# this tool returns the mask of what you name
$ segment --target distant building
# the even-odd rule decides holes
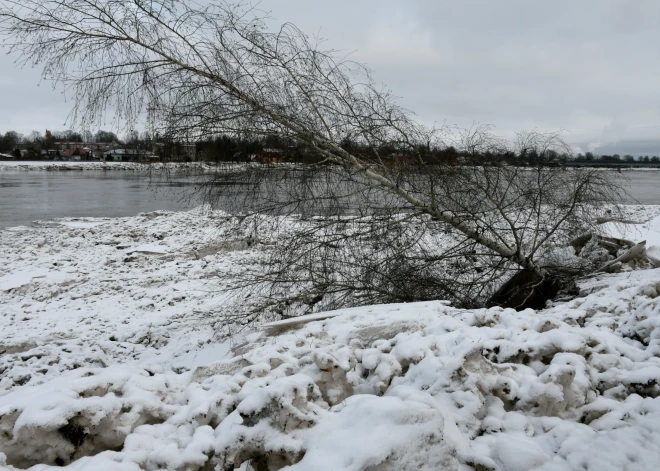
[[[155,161],[160,160],[158,156],[149,151],[138,149],[113,149],[103,153],[103,160],[108,161],[145,161],[143,160]]]
[[[45,158],[51,160],[56,160],[62,157],[61,152],[56,149],[43,149],[42,148],[41,153],[42,158]]]
[[[75,155],[76,155],[90,159],[100,158],[103,153],[110,150],[111,144],[109,143],[87,142],[55,142],[50,146],[54,149],[60,151],[60,154],[66,158],[70,158]]]
[[[73,160],[89,160],[93,158],[93,155],[91,151],[88,147],[82,147],[84,148],[67,149],[62,152],[65,158]]]
[[[279,163],[283,161],[286,157],[286,153],[283,149],[268,148],[264,148],[261,152],[257,154],[253,154],[249,155],[249,159],[251,162],[266,163]]]

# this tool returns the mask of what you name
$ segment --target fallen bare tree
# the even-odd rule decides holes
[[[602,209],[598,204],[616,197],[617,187],[611,185],[609,174],[601,172],[515,167],[435,166],[400,169],[399,181],[453,215],[470,221],[477,233],[525,253],[539,270],[520,269],[520,265],[481,244],[449,224],[414,206],[401,204],[389,194],[372,188],[341,168],[295,170],[306,174],[296,186],[294,176],[261,183],[261,192],[270,196],[267,210],[282,209],[276,197],[288,189],[281,202],[300,202],[294,210],[305,215],[307,200],[314,204],[309,217],[293,221],[289,217],[273,227],[273,219],[254,216],[246,218],[246,224],[253,228],[253,239],[268,241],[266,255],[242,274],[242,282],[232,287],[240,292],[258,290],[267,303],[257,306],[254,313],[260,313],[265,305],[285,316],[351,305],[445,299],[459,306],[470,307],[494,304],[516,307],[543,307],[546,300],[570,285],[576,277],[592,272],[608,258],[590,257],[590,250],[584,250],[581,257],[566,246],[578,235],[595,229],[595,216]],[[498,290],[506,280],[514,276],[511,289]],[[284,233],[273,242],[272,233]],[[322,207],[324,202],[332,202],[333,206]],[[360,204],[351,204],[356,197]]]
[[[493,303],[517,307],[539,305],[558,288],[556,270],[543,261],[552,245],[564,245],[587,227],[602,205],[615,202],[620,191],[608,173],[598,170],[481,166],[477,155],[502,152],[507,146],[482,126],[452,134],[419,125],[408,111],[397,105],[391,92],[377,85],[366,68],[326,49],[289,23],[273,31],[266,15],[249,6],[219,2],[204,6],[182,1],[108,0],[1,0],[0,32],[23,63],[42,66],[45,78],[61,83],[76,97],[72,118],[88,125],[101,119],[108,107],[130,126],[139,118],[147,120],[152,134],[174,140],[196,140],[224,133],[239,136],[275,137],[293,143],[318,157],[316,164],[267,166],[223,165],[202,187],[210,201],[231,198],[238,212],[322,215],[299,226],[296,233],[254,271],[246,271],[244,288],[268,287],[269,305],[277,309],[301,302],[313,307],[324,299],[331,305],[446,298],[463,305]],[[520,134],[513,151],[538,157],[570,151],[557,134],[531,133]],[[460,149],[464,162],[440,162],[432,151],[449,143]],[[491,297],[503,281],[520,271],[515,292],[501,291]]]

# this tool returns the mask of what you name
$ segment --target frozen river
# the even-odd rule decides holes
[[[34,221],[63,217],[113,217],[132,216],[138,213],[160,209],[179,210],[191,209],[201,203],[200,199],[189,198],[194,184],[190,182],[178,181],[151,185],[147,177],[125,171],[50,172],[46,171],[0,171],[0,229],[20,225],[27,225]],[[644,204],[660,204],[660,171],[631,171],[623,173],[629,178],[629,192],[634,199]]]

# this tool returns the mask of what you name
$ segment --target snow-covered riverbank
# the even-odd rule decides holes
[[[47,171],[71,171],[94,170],[111,170],[144,171],[151,168],[188,169],[192,168],[204,170],[214,170],[213,166],[208,165],[204,162],[183,162],[159,163],[157,162],[148,164],[135,162],[95,161],[30,161],[0,160],[0,170]],[[659,172],[660,168],[652,167],[624,167],[619,170],[625,173],[631,172],[635,173],[640,172]],[[612,171],[612,168],[602,168],[603,171]]]
[[[595,277],[581,283],[581,297],[542,311],[459,310],[438,302],[345,309],[317,322],[288,321],[252,332],[218,319],[247,302],[219,293],[214,274],[235,271],[261,251],[230,217],[201,208],[188,213],[153,212],[129,218],[64,220],[0,231],[0,469],[68,465],[77,470],[230,469],[245,460],[302,470],[470,470],[652,469],[660,459],[660,269],[649,269]],[[660,244],[660,220],[655,207],[647,223],[628,227],[628,238]]]
[[[120,171],[143,172],[154,170],[186,170],[209,171],[214,168],[202,162],[178,163],[156,163],[146,164],[134,162],[114,162],[110,161],[106,162],[92,161],[87,162],[81,161],[0,161],[0,171],[111,171]]]
[[[213,281],[216,270],[230,270],[237,253],[242,260],[249,256],[249,251],[234,251],[246,247],[239,234],[225,235],[221,219],[224,215],[200,209],[188,212],[154,212],[128,218],[95,218],[67,219],[39,224],[35,227],[16,227],[0,232],[0,244],[3,254],[0,269],[0,321],[4,348],[10,350],[37,343],[58,351],[53,353],[59,360],[52,368],[22,370],[10,364],[0,380],[0,390],[13,387],[16,382],[30,384],[58,375],[84,356],[91,364],[108,365],[155,354],[155,363],[167,363],[180,352],[181,342],[171,342],[166,339],[182,328],[187,333],[178,339],[184,344],[205,341],[222,334],[211,329],[210,321],[195,318],[215,309],[223,299]],[[92,356],[86,345],[102,345]],[[8,359],[4,356],[0,362],[6,369]]]

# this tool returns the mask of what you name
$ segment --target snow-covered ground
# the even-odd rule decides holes
[[[227,333],[213,327],[209,312],[215,312],[225,299],[214,280],[217,270],[230,270],[239,248],[246,248],[240,234],[224,234],[235,225],[225,227],[222,222],[223,214],[199,209],[188,212],[152,212],[135,217],[106,219],[90,218],[61,220],[39,224],[35,227],[15,227],[0,232],[1,261],[0,270],[0,328],[2,332],[0,351],[22,349],[22,345],[38,344],[49,350],[39,363],[48,368],[34,368],[33,361],[19,366],[6,356],[0,357],[0,391],[13,387],[17,381],[32,384],[49,379],[74,365],[87,363],[107,365],[148,357],[158,364],[168,363],[182,351]],[[243,261],[250,252],[242,250],[239,258]],[[53,360],[52,355],[58,359],[56,363],[45,365]]]
[[[456,310],[443,301],[355,308],[248,329],[240,324],[221,321],[250,300],[230,298],[218,290],[216,273],[237,271],[261,250],[231,217],[201,208],[187,213],[155,212],[128,218],[63,220],[0,231],[0,468],[44,470],[63,465],[79,470],[231,470],[250,460],[254,469],[330,470],[593,470],[655,470],[660,453],[660,268],[594,276],[581,283],[581,297],[538,312],[493,309]],[[643,225],[607,224],[602,230],[660,246],[660,218],[655,207]]]

